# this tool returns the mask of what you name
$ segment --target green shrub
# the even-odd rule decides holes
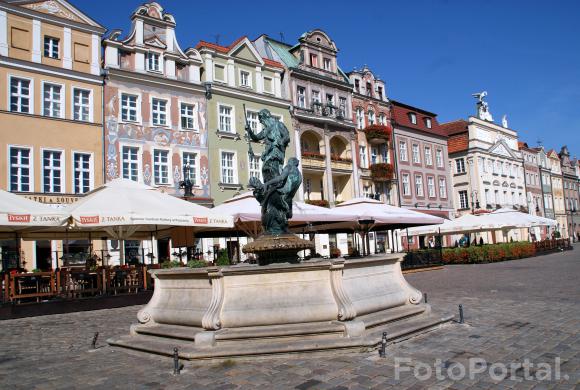
[[[220,249],[218,253],[218,257],[216,261],[216,265],[221,266],[228,266],[230,265],[230,261],[228,257],[227,250],[225,249]]]
[[[192,268],[203,268],[208,266],[208,265],[205,261],[201,260],[191,260],[187,262],[187,267]]]
[[[174,260],[172,261],[166,261],[161,263],[161,268],[167,269],[170,268],[175,268],[182,267],[182,265],[180,261]]]
[[[535,247],[533,243],[527,242],[512,242],[478,246],[471,246],[467,248],[447,248],[443,250],[443,262],[447,264],[484,263],[495,262],[500,261],[516,259],[533,256],[535,255]]]

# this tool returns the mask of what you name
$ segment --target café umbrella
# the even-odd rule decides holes
[[[61,209],[57,209],[49,206],[0,189],[0,232],[4,233],[13,232],[23,232],[40,228],[59,227],[65,224],[67,216]]]

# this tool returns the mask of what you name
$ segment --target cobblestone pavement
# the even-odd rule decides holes
[[[0,322],[0,389],[154,389],[158,388],[181,389],[287,389],[383,389],[387,388],[408,389],[467,389],[513,388],[520,389],[577,389],[580,382],[580,282],[580,245],[575,250],[530,259],[483,265],[448,266],[443,270],[407,274],[407,279],[418,288],[428,293],[428,300],[437,312],[457,312],[457,304],[462,303],[465,309],[466,325],[452,323],[439,330],[399,343],[388,346],[386,359],[379,358],[376,353],[351,353],[335,352],[321,356],[304,355],[263,359],[250,362],[237,361],[186,363],[181,375],[172,376],[172,360],[109,347],[103,342],[107,338],[127,333],[140,306],[4,321]],[[461,374],[461,367],[468,367],[468,358],[482,358],[489,364],[517,362],[549,363],[554,371],[548,380],[523,380],[525,370],[509,370],[506,375],[497,364],[493,370],[494,376],[479,374],[460,380],[452,380]],[[435,374],[436,359],[440,359],[442,377],[427,378],[429,369]],[[97,350],[90,351],[91,336],[98,331],[100,335]],[[394,371],[398,359],[399,365],[407,370],[397,378]],[[546,367],[530,369],[531,375],[544,375]],[[476,369],[484,370],[487,366],[477,364]],[[560,378],[556,379],[556,369],[560,369]],[[554,364],[559,358],[559,368]]]

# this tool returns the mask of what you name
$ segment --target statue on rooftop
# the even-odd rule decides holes
[[[481,92],[472,94],[472,96],[478,99],[477,106],[478,114],[478,118],[482,120],[493,122],[493,118],[491,112],[489,111],[489,107],[488,103],[484,100],[487,96],[487,91],[483,91]]]

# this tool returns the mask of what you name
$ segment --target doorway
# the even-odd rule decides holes
[[[51,245],[51,241],[47,240],[39,240],[35,242],[36,244],[36,268],[42,271],[50,271],[52,268]]]

